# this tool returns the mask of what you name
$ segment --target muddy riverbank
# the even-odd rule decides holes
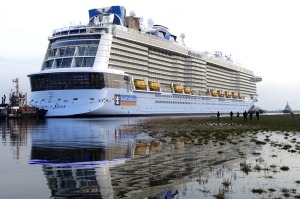
[[[167,157],[177,158],[178,162],[174,166],[176,169],[172,171],[172,167],[166,167],[170,173],[178,173],[178,168],[189,168],[190,172],[183,175],[179,175],[170,181],[170,185],[180,192],[180,198],[291,198],[300,198],[300,189],[299,191],[300,178],[297,174],[300,170],[300,162],[299,158],[300,150],[300,118],[289,115],[266,115],[259,118],[255,118],[244,120],[244,118],[236,118],[222,117],[218,120],[216,117],[204,118],[190,117],[192,118],[152,118],[141,121],[132,128],[140,132],[150,135],[153,139],[162,143],[163,145],[160,152],[160,162],[157,164],[163,164]],[[180,158],[173,156],[181,151]],[[153,156],[151,150],[148,156]],[[164,155],[167,151],[168,155]]]

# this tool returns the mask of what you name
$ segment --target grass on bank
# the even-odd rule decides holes
[[[266,132],[270,131],[289,132],[300,132],[300,117],[293,117],[289,114],[285,114],[281,115],[260,115],[259,120],[254,116],[251,121],[248,115],[246,123],[243,117],[234,117],[231,121],[230,117],[220,117],[219,119],[216,117],[191,117],[159,118],[152,118],[141,121],[137,126],[140,131],[147,132],[153,136],[160,135],[164,137],[170,137],[174,139],[180,138],[184,141],[192,142],[200,144],[209,140],[211,141],[215,139],[219,141],[221,140],[225,141],[232,136],[240,135],[246,132],[260,132],[258,131]]]

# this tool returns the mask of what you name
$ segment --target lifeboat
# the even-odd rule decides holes
[[[176,93],[182,93],[183,91],[183,86],[182,85],[174,84],[173,86],[175,94]]]
[[[238,98],[238,94],[236,92],[232,92],[232,97],[234,98]]]
[[[246,97],[240,92],[238,92],[238,98],[240,99],[244,99]]]
[[[159,91],[160,89],[160,84],[157,82],[149,81],[148,84],[150,91]]]
[[[218,97],[224,97],[225,95],[223,91],[217,90],[217,93]]]
[[[216,90],[212,89],[210,89],[210,92],[212,96],[217,97],[218,95]]]
[[[188,87],[184,87],[184,90],[185,94],[191,94],[192,90],[192,89]]]
[[[225,91],[225,97],[227,98],[231,98],[232,96],[230,92],[229,91]]]
[[[136,155],[147,154],[149,153],[149,146],[147,142],[140,142],[142,143],[137,143],[135,147],[135,153]]]
[[[150,145],[150,151],[160,151],[161,149],[161,145],[162,145],[160,141],[153,141],[155,142],[151,142]]]
[[[145,81],[144,80],[136,79],[134,81],[135,88],[138,90],[147,90],[147,85]]]

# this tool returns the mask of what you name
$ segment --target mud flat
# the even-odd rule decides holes
[[[127,195],[138,197],[145,197],[148,190],[151,196],[164,190],[178,190],[180,198],[287,198],[300,198],[300,126],[300,118],[289,115],[263,115],[258,119],[253,116],[252,120],[248,117],[246,123],[242,117],[238,118],[221,117],[218,121],[217,117],[203,118],[192,117],[188,118],[153,118],[141,121],[131,129],[148,134],[157,143],[161,143],[159,150],[150,152],[146,154],[138,154],[128,165],[133,164],[134,170],[145,176],[148,171],[143,174],[144,168],[149,168],[152,180],[152,186],[146,185],[139,189],[144,191],[137,193],[133,190],[127,190]],[[127,170],[123,168],[125,174],[119,173],[118,176],[124,176],[120,181],[126,179]]]

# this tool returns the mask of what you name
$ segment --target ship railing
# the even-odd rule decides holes
[[[84,32],[85,34],[88,33],[98,33],[99,35],[100,29],[98,28],[108,28],[112,25],[111,24],[101,23],[102,24],[94,25],[96,24],[86,25],[78,25],[66,27],[56,29],[52,31],[52,36],[49,36],[49,38],[53,38],[61,36],[61,35],[74,35],[75,34],[70,31],[74,30],[78,30],[82,29],[90,31],[88,32]],[[67,30],[67,33],[65,34],[65,33]],[[80,33],[79,33],[77,34],[82,34]],[[61,34],[59,34],[60,32]],[[64,34],[62,34],[63,32]]]

